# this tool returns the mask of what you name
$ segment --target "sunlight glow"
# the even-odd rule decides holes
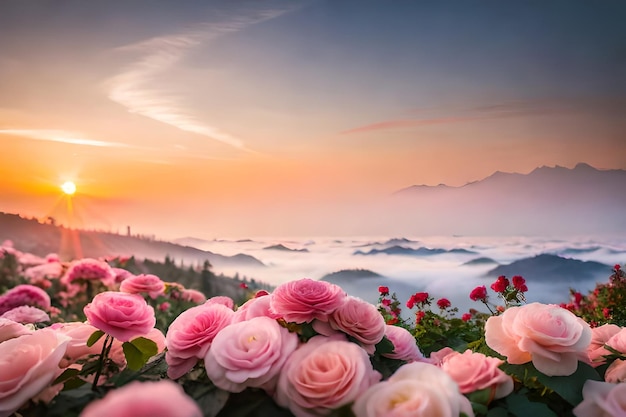
[[[67,195],[73,195],[76,191],[76,186],[74,183],[70,181],[65,181],[61,186],[61,190]]]

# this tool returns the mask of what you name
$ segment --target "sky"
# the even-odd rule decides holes
[[[590,1],[402,0],[254,0],[188,1],[136,0],[128,3],[102,0],[2,0],[0,10],[0,211],[41,218],[49,216],[83,227],[124,232],[129,225],[134,232],[166,238],[274,235],[339,234],[359,235],[361,225],[348,222],[350,214],[413,184],[458,186],[484,178],[496,171],[527,173],[540,166],[574,166],[581,161],[601,169],[626,169],[626,3],[620,0]],[[69,199],[59,188],[64,181],[74,181],[78,191]]]

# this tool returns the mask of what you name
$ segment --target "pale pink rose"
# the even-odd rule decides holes
[[[587,350],[588,358],[591,365],[596,367],[606,363],[604,355],[609,355],[612,353],[603,347],[611,337],[621,331],[621,327],[613,324],[606,324],[598,327],[592,328],[592,338]]]
[[[462,411],[469,417],[474,416],[469,400],[460,393],[458,386],[452,378],[436,366],[431,364],[420,362],[415,362],[401,366],[388,380],[373,385],[359,396],[352,407],[354,414],[359,417],[384,417],[419,416],[458,417]]]
[[[345,297],[343,302],[338,307],[329,317],[328,322],[333,329],[339,330],[347,334],[357,340],[366,351],[372,356],[375,351],[375,345],[383,339],[386,329],[386,324],[384,319],[378,310],[375,306],[360,299],[355,297]]]
[[[296,349],[299,343],[298,336],[278,324],[276,320],[266,317],[256,317],[246,321],[232,324],[222,329],[215,337],[205,359],[205,367],[207,375],[217,387],[230,392],[240,392],[249,387],[261,388],[273,393],[278,374],[289,355]]]
[[[7,417],[17,410],[30,399],[36,396],[48,386],[60,373],[59,363],[65,351],[69,338],[50,329],[43,329],[0,343],[0,417]]]
[[[328,321],[328,316],[334,312],[342,303],[347,294],[338,286],[324,281],[319,281],[308,279],[299,279],[301,280],[292,281],[279,285],[272,293],[270,301],[270,306],[272,313],[282,317],[285,321],[299,323],[310,322],[316,319],[323,321]]]
[[[66,351],[60,365],[61,367],[66,368],[82,359],[86,359],[90,355],[98,355],[101,353],[105,339],[105,337],[101,337],[95,344],[90,347],[87,346],[87,342],[90,336],[99,329],[85,322],[68,322],[66,323],[55,323],[50,327],[58,332],[67,336],[71,339],[68,344]],[[126,367],[126,362],[122,347],[122,342],[115,339],[108,357],[121,368]]]
[[[180,298],[184,301],[192,302],[198,304],[204,303],[206,300],[206,296],[201,292],[197,290],[193,289],[183,289],[181,295],[180,293]]]
[[[626,328],[621,328],[619,332],[617,332],[613,335],[606,341],[606,345],[607,345],[621,353],[626,354]]]
[[[582,392],[584,400],[573,409],[573,414],[577,417],[621,417],[626,416],[626,384],[622,383],[618,384],[589,380],[584,383]]]
[[[626,382],[626,360],[616,359],[607,367],[604,377],[606,382],[615,383],[621,383]]]
[[[157,416],[178,417],[202,417],[202,413],[195,401],[184,392],[181,386],[172,381],[166,380],[151,382],[141,382],[135,381],[115,390],[111,390],[104,398],[92,402],[81,412],[80,417],[153,417]]]
[[[22,266],[26,268],[36,265],[38,265],[42,264],[46,262],[46,259],[31,253],[20,253],[22,254],[18,256],[18,263]]]
[[[98,260],[89,258],[85,258],[72,262],[62,279],[63,284],[68,284],[77,281],[100,281],[107,285],[111,285],[115,283],[116,274],[108,263]]]
[[[234,312],[226,306],[219,304],[203,304],[189,309],[180,314],[171,324],[166,335],[166,361],[168,365],[168,376],[173,379],[177,379],[193,368],[198,361],[204,358],[218,332],[227,326],[231,324]]]
[[[418,346],[415,338],[409,331],[402,327],[391,325],[386,325],[385,336],[391,341],[394,346],[394,352],[381,355],[393,359],[403,360],[408,362],[419,361],[426,361]]]
[[[84,312],[87,318],[88,322],[100,330],[123,342],[126,342],[134,338],[148,333],[155,326],[156,320],[153,308],[147,304],[143,297],[136,294],[131,294],[108,291],[97,294],[90,303],[84,307]]]
[[[296,417],[326,415],[330,414],[331,410],[350,404],[362,393],[373,384],[381,380],[381,374],[374,370],[367,354],[361,347],[354,343],[336,338],[321,336],[315,336],[306,343],[301,345],[287,360],[280,374],[275,395],[276,402],[280,405],[288,408]]]
[[[133,294],[148,294],[150,298],[155,299],[164,293],[165,287],[165,283],[157,276],[149,274],[141,274],[128,277],[120,283],[120,291],[123,292]]]
[[[0,316],[0,318],[3,318],[15,321],[20,323],[27,324],[38,323],[50,321],[49,315],[45,312],[35,307],[27,306],[20,306],[12,309],[6,312]]]
[[[229,308],[234,310],[234,308],[235,304],[233,299],[229,297],[225,296],[215,296],[210,298],[205,302],[208,304],[216,303],[217,304],[221,304]]]
[[[587,348],[591,340],[592,331],[586,322],[569,311],[556,305],[547,305],[539,303],[531,303],[523,306],[508,308],[502,315],[489,317],[485,326],[485,337],[487,345],[494,350],[507,358],[508,362],[512,364],[523,364],[531,361],[537,370],[549,376],[565,376],[573,374],[577,368],[579,360],[587,360]]]
[[[38,307],[44,310],[48,310],[51,305],[50,297],[45,291],[38,287],[27,284],[19,285],[11,289],[1,296],[0,297],[0,315],[16,307],[23,306],[31,306]]]
[[[0,343],[10,339],[16,338],[20,336],[32,333],[32,330],[21,324],[12,320],[4,318],[0,318]]]
[[[247,301],[239,307],[237,309],[233,318],[233,322],[238,322],[248,320],[254,317],[262,317],[260,316],[269,317],[275,319],[280,318],[270,312],[270,304],[271,296],[262,296],[260,297],[253,298]]]
[[[115,279],[113,280],[117,283],[120,283],[126,279],[130,278],[130,277],[134,276],[131,272],[125,269],[121,268],[112,267],[113,272],[115,275]]]
[[[513,381],[511,377],[498,368],[504,361],[497,358],[487,356],[481,353],[473,352],[469,349],[462,353],[457,352],[448,347],[431,354],[431,359],[453,379],[459,386],[461,393],[466,394],[476,391],[489,388],[491,389],[491,399],[497,399],[502,398],[510,394],[513,390]]]
[[[30,283],[34,285],[44,282],[48,279],[56,279],[60,278],[63,273],[63,265],[59,262],[48,262],[40,265],[34,266],[29,268],[24,271],[24,277],[27,278]]]

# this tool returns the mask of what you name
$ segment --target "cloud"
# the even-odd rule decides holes
[[[208,23],[199,25],[194,29],[182,33],[156,37],[137,43],[118,48],[118,50],[138,53],[137,59],[118,74],[108,80],[108,96],[111,100],[120,104],[132,112],[172,126],[184,131],[202,135],[248,152],[242,139],[223,131],[209,123],[198,119],[173,95],[155,86],[157,77],[173,67],[193,48],[216,39],[227,34],[238,32],[249,26],[279,16],[289,10],[267,10],[229,18],[219,23]]]
[[[20,136],[36,140],[56,142],[79,145],[99,147],[122,148],[131,148],[131,145],[121,143],[105,141],[94,140],[86,138],[81,134],[74,132],[70,132],[62,130],[40,129],[0,129],[0,134]]]
[[[353,134],[371,131],[388,130],[400,128],[413,128],[422,126],[468,122],[480,120],[488,120],[545,115],[550,114],[582,113],[616,111],[626,108],[626,99],[622,97],[597,97],[577,100],[564,100],[554,99],[504,102],[487,104],[473,107],[463,108],[455,110],[458,116],[437,117],[416,119],[401,119],[382,121],[342,131],[340,134]]]

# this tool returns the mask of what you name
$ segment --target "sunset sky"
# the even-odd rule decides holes
[[[0,211],[39,217],[63,217],[66,207],[59,185],[73,180],[79,191],[72,197],[76,224],[124,232],[129,224],[136,233],[154,234],[162,238],[321,234],[359,234],[358,224],[342,227],[351,213],[412,184],[458,186],[487,177],[496,171],[528,173],[540,165],[572,167],[580,161],[601,169],[626,168],[626,6],[623,0],[586,1],[406,0],[215,1],[3,0],[0,4]]]

